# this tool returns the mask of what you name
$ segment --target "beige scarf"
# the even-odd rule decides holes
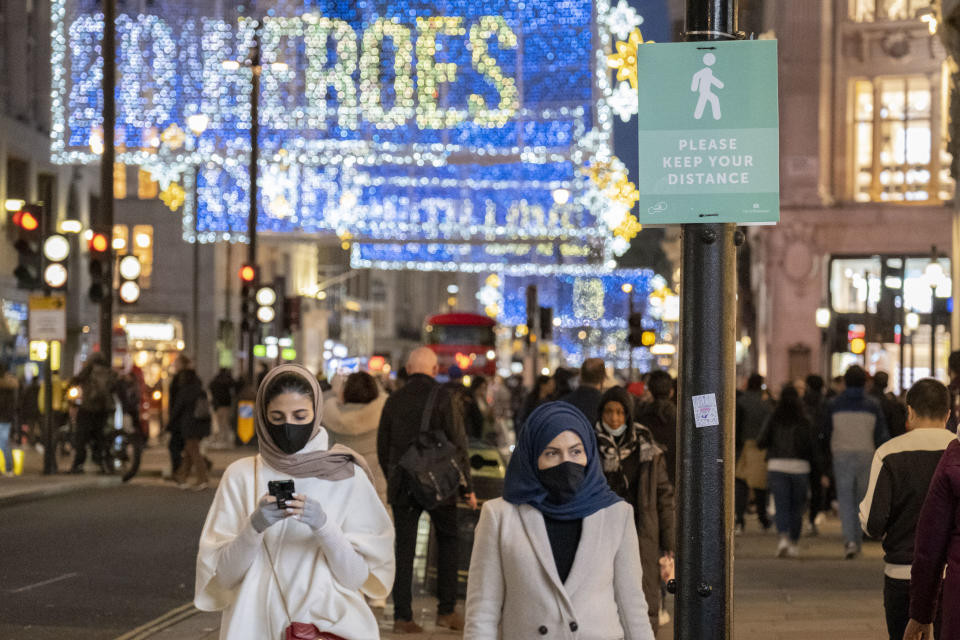
[[[337,481],[354,477],[354,465],[360,466],[373,483],[372,474],[363,457],[347,447],[337,444],[327,450],[302,453],[287,454],[280,450],[273,441],[267,429],[267,407],[264,400],[266,391],[277,376],[289,373],[295,374],[307,381],[313,391],[314,407],[314,422],[310,440],[317,436],[321,430],[322,408],[323,404],[321,390],[314,376],[303,366],[292,364],[285,364],[274,368],[268,372],[258,389],[256,403],[256,431],[258,438],[260,455],[266,464],[277,471],[295,477],[314,477],[322,479]]]

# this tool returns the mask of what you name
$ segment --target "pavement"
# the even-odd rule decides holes
[[[810,638],[842,638],[846,640],[874,640],[886,637],[882,603],[883,565],[879,543],[865,542],[863,554],[855,560],[843,560],[839,520],[832,515],[820,526],[820,536],[801,538],[799,559],[778,559],[774,557],[777,539],[775,534],[761,531],[755,520],[748,521],[747,532],[735,538],[734,604],[733,639],[806,640]],[[98,475],[92,468],[84,475],[42,475],[42,455],[28,450],[22,477],[0,478],[0,507],[68,493],[120,485],[120,478]],[[198,612],[186,601],[150,622],[117,636],[116,640],[138,640],[149,638],[160,640],[205,640],[219,637],[219,613]],[[436,600],[422,593],[414,601],[415,620],[425,628],[424,633],[412,637],[421,640],[449,640],[462,637],[457,633],[434,627]],[[165,447],[155,446],[145,451],[140,473],[131,483],[148,485],[160,483],[168,463]],[[231,461],[253,454],[253,448],[230,449],[207,451],[214,463],[214,480]],[[382,639],[395,640],[401,636],[392,634],[392,607],[389,603],[385,609],[374,609],[381,623]],[[657,633],[660,640],[673,637],[673,627],[668,624]],[[60,468],[69,468],[68,461],[60,461]],[[672,598],[668,597],[667,608],[672,612]]]
[[[820,527],[820,534],[815,537],[806,536],[800,541],[801,557],[797,559],[775,559],[777,536],[769,532],[762,532],[754,520],[745,534],[737,536],[735,544],[734,640],[808,640],[812,638],[842,638],[846,640],[879,640],[887,637],[882,604],[883,565],[880,544],[867,541],[860,557],[853,560],[844,560],[839,520],[830,516]],[[145,637],[160,640],[212,640],[219,637],[219,613],[200,612],[187,606],[116,640],[138,640]],[[386,640],[399,640],[402,636],[421,640],[451,640],[463,637],[459,633],[436,629],[433,624],[435,600],[421,593],[414,601],[415,618],[425,629],[424,634],[404,636],[393,634],[391,606],[375,610],[381,623],[381,637]],[[657,633],[658,640],[673,638],[673,625],[668,623]],[[667,608],[673,614],[672,597],[668,597]]]
[[[24,447],[23,475],[11,477],[0,477],[0,507],[73,492],[119,485],[121,481],[118,476],[101,474],[88,458],[84,474],[70,474],[65,472],[70,469],[72,459],[59,457],[57,461],[58,474],[43,475],[43,454],[32,448]],[[133,482],[169,476],[169,455],[165,446],[157,443],[144,449],[139,471]],[[229,464],[237,459],[255,454],[256,450],[250,446],[226,449],[208,449],[206,454],[213,462],[212,478],[217,478]]]

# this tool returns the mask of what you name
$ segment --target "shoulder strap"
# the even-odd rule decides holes
[[[420,429],[420,433],[425,433],[430,431],[430,422],[431,420],[436,398],[440,388],[440,384],[434,384],[428,396],[427,401],[421,423]]]
[[[293,625],[286,599],[281,586],[269,548],[266,543],[265,534],[261,539],[263,547],[267,555],[274,580],[281,598],[285,614],[288,620],[288,624]],[[254,490],[255,504],[257,503],[256,496],[258,483],[259,455],[255,459],[255,473]]]

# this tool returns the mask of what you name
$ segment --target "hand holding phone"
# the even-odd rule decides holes
[[[294,500],[294,493],[295,489],[293,480],[282,480],[278,481],[268,481],[268,490],[269,494],[277,499],[277,508],[283,510],[287,508],[287,500]]]

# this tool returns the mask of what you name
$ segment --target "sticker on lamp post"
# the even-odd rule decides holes
[[[639,220],[645,225],[699,223],[769,224],[779,222],[779,138],[776,40],[645,44],[638,47],[639,119]]]

